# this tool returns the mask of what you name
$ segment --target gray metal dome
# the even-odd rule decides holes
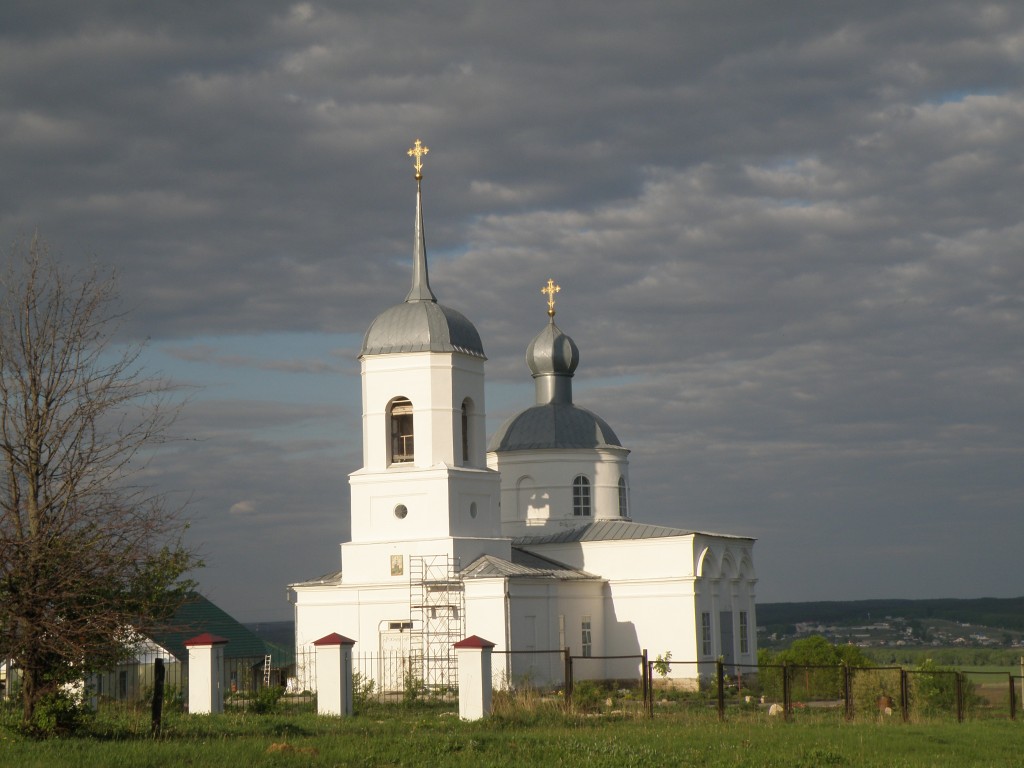
[[[579,349],[573,340],[559,329],[552,318],[548,325],[531,341],[526,353],[526,361],[533,375],[555,374],[572,375],[579,364]]]
[[[571,403],[555,402],[533,406],[508,419],[492,436],[487,450],[497,452],[523,450],[552,449],[589,449],[605,447],[623,447],[617,436],[607,422],[589,410],[575,406]]]
[[[457,352],[481,358],[485,357],[479,333],[472,323],[463,315],[457,311],[432,301],[406,301],[392,307],[382,313],[373,321],[365,335],[359,356],[393,353],[430,351],[435,352]]]

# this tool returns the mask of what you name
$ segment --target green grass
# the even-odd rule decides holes
[[[348,719],[320,718],[313,714],[186,716],[166,717],[163,738],[150,740],[146,712],[121,711],[116,717],[102,716],[92,723],[92,736],[34,741],[24,739],[8,724],[0,727],[0,766],[89,766],[144,767],[149,766],[432,766],[606,766],[610,768],[676,766],[787,768],[830,766],[913,768],[928,766],[1019,766],[1024,722],[999,721],[903,723],[896,722],[848,724],[801,714],[788,724],[758,712],[739,714],[723,725],[710,713],[661,714],[653,720],[631,717],[564,715],[549,709],[527,710],[473,723],[460,722],[448,709],[379,707]]]

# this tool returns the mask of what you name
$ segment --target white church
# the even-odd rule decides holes
[[[675,663],[668,676],[689,680],[708,674],[719,656],[729,665],[756,665],[754,540],[748,537],[705,533],[633,521],[626,449],[606,420],[573,402],[572,380],[581,356],[575,342],[554,323],[556,284],[547,280],[548,321],[527,347],[526,362],[534,381],[535,401],[485,439],[485,350],[475,326],[464,315],[439,303],[429,284],[422,211],[422,157],[428,150],[418,140],[408,154],[415,159],[416,203],[411,287],[404,301],[381,312],[370,325],[361,347],[363,467],[351,474],[351,540],[341,544],[340,567],[317,579],[293,584],[297,657],[303,659],[315,640],[336,632],[356,641],[354,655],[376,659],[358,669],[385,690],[401,690],[409,673],[429,686],[455,684],[454,643],[474,634],[494,643],[494,681],[561,680],[564,661],[555,651],[570,648],[576,674],[588,678],[629,678],[637,676],[637,661],[601,657],[672,654]],[[299,685],[312,687],[300,663]]]

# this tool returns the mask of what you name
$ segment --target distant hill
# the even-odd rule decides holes
[[[294,648],[294,621],[289,620],[285,621],[245,623],[246,628],[262,639],[283,648]]]
[[[816,623],[832,625],[858,625],[882,620],[888,617],[901,617],[909,621],[940,620],[1020,631],[1024,631],[1024,596],[1015,598],[935,599],[914,600],[890,599],[788,603],[757,603],[757,623],[769,632],[779,632],[798,623]]]

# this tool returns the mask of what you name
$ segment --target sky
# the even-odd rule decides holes
[[[1021,595],[1024,536],[1024,6],[1018,2],[870,1],[852,3],[659,0],[544,2],[92,2],[6,1],[0,16],[0,243],[38,233],[69,268],[95,262],[117,271],[123,307],[122,342],[147,341],[145,364],[182,385],[190,395],[169,442],[146,468],[146,481],[185,508],[189,538],[207,564],[196,576],[203,592],[242,621],[290,619],[286,585],[334,570],[349,529],[348,474],[361,466],[359,345],[373,317],[404,299],[410,280],[415,192],[409,148],[418,137],[431,149],[424,161],[424,210],[431,283],[439,299],[476,323],[486,352],[488,431],[534,401],[524,348],[547,321],[542,287],[550,276],[560,284],[557,321],[582,350],[574,401],[604,417],[630,450],[631,513],[636,521],[754,537],[759,602]]]

